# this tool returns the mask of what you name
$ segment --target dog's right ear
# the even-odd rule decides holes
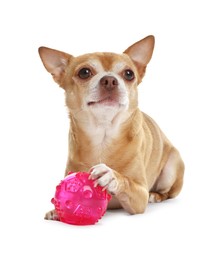
[[[66,66],[68,65],[69,61],[72,56],[69,54],[56,50],[45,47],[41,47],[38,49],[39,53],[39,54],[44,66],[48,72],[52,75],[54,80],[60,85],[65,71]]]

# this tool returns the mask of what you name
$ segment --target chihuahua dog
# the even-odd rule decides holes
[[[90,178],[95,180],[96,185],[102,185],[112,196],[108,209],[123,208],[130,214],[143,213],[147,207],[148,202],[159,202],[177,196],[183,186],[184,164],[177,149],[169,141],[152,118],[140,111],[138,107],[137,88],[145,73],[146,67],[152,56],[154,45],[154,36],[149,36],[129,46],[122,54],[103,52],[91,53],[75,57],[67,53],[45,47],[40,47],[39,52],[42,62],[46,69],[53,77],[56,83],[65,90],[65,96],[70,120],[69,141],[69,149],[65,175],[69,172],[86,171],[90,172]],[[57,214],[54,209],[46,214],[45,219],[59,220]]]

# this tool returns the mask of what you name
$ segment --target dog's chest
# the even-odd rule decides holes
[[[92,165],[94,165],[104,162],[102,163],[107,163],[110,159],[112,156],[114,148],[114,140],[116,139],[117,133],[115,129],[111,128],[106,128],[99,126],[97,127],[89,127],[87,131],[86,132],[86,137],[82,136],[80,141],[81,145],[77,146],[80,147],[76,150],[76,154],[74,156],[75,160],[78,166],[80,164],[81,170],[84,165],[84,169],[88,169],[92,167]],[[79,169],[79,166],[75,167]]]
[[[122,125],[125,120],[126,116],[122,113],[112,120],[105,116],[104,120],[86,120],[82,121],[81,130],[81,135],[77,134],[76,138],[78,138],[78,144],[79,142],[78,148],[76,151],[78,154],[78,161],[84,163],[82,164],[90,166],[100,163],[105,163],[110,160],[114,155],[116,149],[116,145],[120,143],[122,132]]]
[[[117,138],[119,132],[119,128],[117,126],[109,125],[100,125],[96,126],[92,126],[87,129],[87,134],[90,140],[91,146],[93,150],[92,153],[95,149],[97,151],[101,149],[103,150],[107,148],[112,142],[115,138]]]

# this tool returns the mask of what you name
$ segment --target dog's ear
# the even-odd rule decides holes
[[[138,70],[140,77],[142,78],[144,75],[146,67],[150,60],[152,56],[153,51],[155,42],[155,40],[154,36],[150,35],[128,47],[124,52],[126,54],[132,59]]]
[[[44,66],[48,72],[52,75],[54,80],[60,85],[62,80],[63,74],[64,76],[65,69],[68,64],[69,60],[72,56],[69,54],[56,50],[45,47],[40,47],[38,51],[39,51],[39,54]]]

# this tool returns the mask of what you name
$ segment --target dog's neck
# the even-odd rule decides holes
[[[123,111],[123,109],[117,109],[116,111],[110,108],[106,108],[102,111],[97,111],[97,113],[89,112],[83,112],[73,116],[70,112],[71,124],[74,132],[78,135],[78,131],[84,133],[94,146],[101,145],[108,142],[114,138],[119,135],[121,125],[130,117],[129,111]]]

